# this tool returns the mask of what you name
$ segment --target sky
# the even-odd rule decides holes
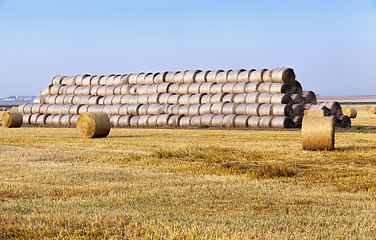
[[[376,0],[304,0],[263,0],[258,1],[234,0],[158,0],[151,1],[141,0],[124,1],[116,0],[0,0],[0,97],[15,95],[38,95],[43,88],[47,87],[54,75],[101,74],[173,71],[192,69],[212,70],[217,69],[239,69],[291,67],[305,90],[314,90],[319,96],[376,94]]]

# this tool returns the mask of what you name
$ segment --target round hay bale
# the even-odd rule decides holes
[[[70,105],[69,111],[68,114],[74,115],[78,115],[79,113],[79,109],[80,109],[82,105]]]
[[[96,75],[87,75],[83,77],[82,81],[82,85],[85,86],[92,86],[91,82],[92,80]]]
[[[150,85],[141,85],[137,88],[136,93],[136,94],[141,95],[145,95],[149,93],[147,91]]]
[[[235,127],[248,127],[248,122],[249,116],[241,115],[236,115],[235,118]]]
[[[188,93],[191,94],[196,94],[200,93],[200,91],[201,83],[191,83],[193,84],[189,84],[188,89]]]
[[[160,107],[161,105],[161,109],[162,113],[160,114],[167,114],[167,110],[170,105],[168,104],[161,104]]]
[[[334,117],[304,117],[302,124],[302,145],[304,150],[334,150],[334,140],[335,142],[334,134],[335,136],[334,127]]]
[[[50,89],[52,86],[53,85],[49,85],[49,86],[42,90],[40,93],[41,96],[45,95],[49,95],[50,93]]]
[[[157,115],[151,115],[147,120],[147,127],[157,127],[157,120],[159,116]]]
[[[304,114],[304,110],[305,110],[303,106],[298,104],[294,104],[292,105],[293,115],[298,116],[303,116]]]
[[[156,74],[157,73],[150,73],[146,75],[144,79],[144,84],[150,85],[154,84],[154,78]]]
[[[47,110],[48,114],[57,115],[61,114],[62,110],[61,112],[62,109],[61,108],[62,105],[56,105],[53,104],[49,105],[49,106]]]
[[[252,71],[255,71],[255,69],[251,69],[253,70],[248,70],[242,71],[239,73],[237,82],[249,82],[250,80],[250,75]]]
[[[41,102],[42,104],[46,104],[48,102],[46,100],[48,96],[51,96],[49,95],[45,95],[41,96]]]
[[[178,93],[181,94],[188,94],[188,92],[189,84],[180,84],[178,89]]]
[[[215,82],[218,83],[227,83],[227,79],[229,72],[230,71],[221,71],[223,72],[218,72],[215,78]]]
[[[263,73],[268,70],[266,69],[262,69],[260,70],[252,71],[250,74],[249,78],[250,82],[263,82]]]
[[[2,126],[5,128],[18,128],[22,126],[23,120],[23,116],[21,113],[12,111],[6,111],[8,112],[4,112],[1,117]],[[30,117],[29,120],[31,117],[30,115]]]
[[[192,94],[189,98],[188,103],[189,105],[200,104],[201,102],[201,100],[204,95],[205,94]]]
[[[139,96],[137,95],[127,95],[129,96],[125,99],[128,101],[128,104],[138,104],[139,102]],[[122,102],[124,100],[126,100],[122,98]]]
[[[94,105],[99,104],[100,99],[102,99],[102,97],[98,96],[94,96],[86,95],[89,96],[88,103],[88,105]]]
[[[215,83],[216,81],[216,80],[218,73],[223,72],[225,71],[223,70],[212,70],[214,71],[209,71],[206,76],[206,82],[211,83]]]
[[[34,104],[33,102],[31,109],[31,113],[40,113],[40,109],[42,105],[40,104],[36,104],[38,103]]]
[[[271,104],[261,104],[259,107],[258,116],[271,116],[272,114],[272,109],[273,105]]]
[[[63,88],[63,85],[54,85],[50,87],[49,92],[50,95],[55,95],[59,94],[59,90],[62,86]]]
[[[185,95],[181,95],[179,99],[179,103],[178,101],[179,104],[188,105],[189,103],[189,99],[191,96],[191,94],[187,94]]]
[[[46,124],[46,120],[49,115],[41,114],[37,117],[36,124],[40,125],[44,125]]]
[[[173,105],[168,105],[166,112],[168,114],[178,115],[178,113],[179,107],[182,105],[176,104],[171,104]]]
[[[195,77],[195,82],[198,83],[203,83],[207,82],[207,75],[208,75],[210,71],[204,71],[197,73],[197,75]]]
[[[121,100],[123,96],[121,95],[114,95],[112,99],[111,105],[112,104],[121,104]]]
[[[290,117],[282,116],[275,116],[277,117],[273,117],[271,121],[271,127],[274,128],[292,128],[294,127],[294,123],[291,119]]]
[[[74,89],[74,93],[72,94],[77,95],[82,95],[82,91],[84,87],[78,86]]]
[[[225,103],[223,106],[221,114],[226,115],[235,114],[235,110],[238,104],[236,103]]]
[[[154,84],[160,84],[166,81],[166,78],[165,80],[167,73],[168,75],[168,72],[164,72],[162,73],[158,73],[155,75],[153,80]]]
[[[101,113],[84,113],[79,115],[79,117],[77,121],[77,125],[76,128],[79,135],[80,136],[86,138],[100,138],[107,137],[110,132],[111,125],[110,124],[110,120],[107,114]]]
[[[210,82],[209,82],[207,83],[202,83],[200,89],[200,93],[203,93],[210,94],[210,88],[215,84]]]
[[[109,116],[110,124],[110,126],[115,128],[119,126],[119,122],[120,116],[118,115],[111,115],[113,116]]]
[[[260,119],[259,123],[259,127],[262,128],[270,128],[271,126],[271,122],[273,118],[272,116],[262,116]]]
[[[222,124],[223,127],[230,128],[235,126],[235,119],[236,115],[234,114],[230,115],[224,115],[223,121]]]
[[[292,102],[292,100],[290,96],[282,93],[274,93],[270,94],[272,95],[270,99],[270,103],[273,104],[291,104]]]
[[[260,103],[269,104],[271,103],[271,99],[273,95],[270,93],[260,93],[258,97],[258,101],[256,102]]]
[[[146,84],[145,81],[145,79],[147,75],[151,75],[153,73],[142,73],[138,75],[136,79],[136,84],[141,85]]]
[[[69,86],[71,86],[75,85],[75,77],[72,76],[70,77],[67,76],[63,78],[61,82],[61,84]]]
[[[211,94],[204,94],[201,99],[201,104],[204,104],[211,103],[211,98],[215,95]]]
[[[60,85],[64,77],[67,77],[65,76],[57,75],[53,77],[51,81],[51,84],[54,85]]]
[[[300,94],[292,94],[291,97],[293,105],[294,104],[298,104],[303,105],[307,102],[305,102],[305,98]]]
[[[178,94],[171,94],[168,99],[168,102],[166,103],[171,104],[178,104],[179,102],[179,98],[182,96]]]
[[[225,102],[233,102],[234,100],[235,95],[231,94],[225,94],[223,97],[222,101]]]
[[[247,123],[248,127],[251,128],[258,128],[260,127],[259,123],[260,121],[260,117],[254,116],[252,116],[248,118]]]
[[[131,95],[125,95],[121,97],[120,104],[130,104],[130,101]]]
[[[235,83],[233,88],[232,90],[234,94],[241,94],[245,93],[245,89],[248,84],[249,83]]]
[[[98,94],[98,89],[103,86],[92,86],[90,91],[90,95],[96,96],[100,94]]]
[[[271,83],[269,88],[269,92],[272,93],[277,93],[292,94],[289,89],[289,85],[284,83]]]
[[[127,115],[128,116],[120,116],[118,122],[118,126],[122,128],[123,127],[130,127],[130,122],[131,116]]]
[[[32,109],[33,105],[32,103],[27,103],[25,104],[24,104],[20,106],[19,105],[19,109],[18,111],[22,113],[29,114],[27,113],[32,113]]]
[[[59,126],[61,125],[61,119],[62,115],[53,115],[51,122],[52,125]]]
[[[128,84],[137,84],[137,79],[140,74],[143,74],[141,73],[135,73],[137,74],[131,73],[133,74],[129,74],[128,77]]]
[[[357,110],[349,107],[347,106],[348,107],[344,107],[342,110],[344,115],[348,116],[350,118],[356,118],[357,116]]]
[[[130,118],[129,125],[131,128],[137,128],[138,124],[138,122],[139,116],[133,116]]]
[[[218,102],[222,102],[223,99],[226,94],[227,93],[219,93],[212,95],[212,96],[210,100],[210,102],[214,103]]]
[[[139,95],[137,96],[138,98],[138,103],[141,104],[148,104],[148,102],[150,95]]]
[[[97,90],[97,94],[95,95],[102,96],[107,96],[106,92],[107,88],[107,86],[100,86]]]
[[[227,78],[227,82],[231,83],[235,83],[239,82],[239,76],[242,72],[246,72],[246,73],[248,72],[244,69],[239,69],[241,70],[230,70],[228,73]]]
[[[224,115],[215,115],[212,117],[211,124],[212,125],[208,125],[208,126],[220,128],[221,127],[223,127],[223,121]]]
[[[115,92],[114,91],[116,86],[106,86],[105,95],[105,96],[114,95]]]
[[[150,105],[145,104],[142,104],[138,110],[138,115],[146,115],[147,114],[147,110],[149,106]]]
[[[75,89],[79,87],[76,86],[62,86],[59,88],[58,95],[67,94],[68,94],[69,91],[67,90],[70,89],[70,90],[74,89],[73,92],[75,92]]]
[[[259,97],[261,93],[257,92],[253,92],[255,93],[247,93],[247,95],[245,99],[245,103],[258,103],[259,99]]]
[[[301,128],[302,126],[302,124],[303,116],[294,116],[293,120],[292,118],[294,125],[294,127],[297,128]]]
[[[89,100],[91,96],[92,95],[75,95],[72,99],[72,104],[89,104]],[[58,101],[58,97],[57,100],[57,102],[59,105]],[[111,100],[110,102],[107,104],[110,104]],[[61,96],[63,96],[62,94]]]
[[[174,75],[174,83],[184,83],[184,76],[185,74],[188,70],[184,71],[180,71],[175,73],[177,74]]]
[[[293,116],[293,112],[292,105],[288,104],[274,104],[272,108],[272,115],[275,116],[286,116],[291,117]]]
[[[246,109],[248,104],[242,103],[237,105],[235,110],[235,114],[240,115],[246,115]]]
[[[170,115],[169,119],[168,120],[168,126],[171,127],[178,127],[179,125],[180,119],[184,116],[178,115]]]
[[[306,103],[310,103],[315,104],[317,103],[317,98],[314,92],[312,91],[303,91],[302,95],[304,98]]]
[[[46,117],[45,124],[48,125],[52,125],[52,123],[53,115],[49,115]],[[28,121],[25,119],[25,115],[22,117],[24,117],[23,120],[24,120],[23,124],[29,124],[24,121]]]
[[[141,115],[138,120],[137,125],[137,127],[143,127],[143,128],[147,127],[148,119],[150,116],[148,115]]]
[[[78,114],[81,114],[87,112],[89,105],[81,105],[78,111]]]
[[[332,102],[328,102],[324,103],[324,107],[325,106],[331,110],[331,114],[334,116],[339,116],[343,115],[342,110],[342,109],[339,103],[335,101],[330,101]]]
[[[131,115],[128,113],[128,106],[130,105],[126,104],[121,104],[120,108],[119,109],[119,115],[123,115],[123,116],[127,115]]]
[[[233,89],[235,85],[235,83],[225,83],[223,86],[222,91],[225,93],[233,93]]]
[[[146,92],[146,94],[150,94],[148,95],[159,93],[158,90],[158,86],[160,85],[154,84],[150,85],[146,85],[144,86],[148,86]]]
[[[180,105],[179,109],[178,110],[178,115],[181,115],[188,116],[189,112],[189,109],[190,105]]]
[[[109,105],[111,106],[110,111],[110,115],[119,115],[119,110],[122,105],[120,104],[115,104],[113,105]]]
[[[293,81],[295,81],[295,74],[293,69],[289,68],[281,68],[277,69],[273,69],[271,73],[271,81],[274,82],[285,83],[289,83]]]
[[[64,104],[64,99],[66,95],[57,95],[55,99],[55,102],[53,103],[58,104]]]
[[[63,100],[63,104],[72,104],[73,103],[73,99],[75,96],[76,95],[68,94],[70,95],[65,95],[64,99]]]
[[[175,94],[179,93],[179,90],[180,84],[174,83],[176,84],[171,84],[169,87],[168,92],[171,93],[175,93]]]
[[[71,125],[71,119],[72,115],[62,115],[60,118],[60,124],[61,126],[65,126],[66,127]]]
[[[90,76],[89,74],[85,74],[83,75],[76,75],[75,80],[75,85],[77,85],[82,86],[83,84],[83,79],[86,77]]]
[[[33,99],[33,103],[38,104],[42,103],[41,102],[41,98],[40,97],[36,97]]]
[[[32,114],[22,114],[22,124],[30,124],[30,119]],[[6,126],[4,125],[3,125],[4,127]]]
[[[191,124],[190,124],[192,117],[190,116],[184,116],[180,119],[179,123],[179,127],[190,127]]]
[[[258,87],[258,92],[270,93],[270,89],[273,83],[269,82],[262,82],[264,83],[260,83]]]
[[[206,103],[208,104],[201,104],[200,108],[199,109],[199,115],[209,114],[211,113],[211,109],[212,105],[211,103]]]
[[[48,104],[42,104],[40,108],[40,113],[44,114],[48,114],[48,109],[50,105]]]
[[[131,85],[127,84],[120,86],[120,93],[118,94],[122,95],[126,95],[130,94]]]
[[[122,74],[124,75],[120,75],[120,83],[116,85],[125,85],[129,83],[128,81],[129,75],[127,74]]]
[[[196,75],[202,71],[200,70],[187,70],[189,71],[185,71],[184,77],[184,81],[182,82],[187,83],[194,83],[195,81]]]
[[[80,115],[72,115],[70,119],[70,124],[71,126],[75,126],[77,123],[79,116]],[[48,118],[49,117],[47,117],[46,122]]]
[[[110,105],[104,105],[103,108],[103,113],[107,113],[105,114],[110,115],[111,110],[112,106]]]
[[[121,88],[124,86],[116,86],[114,89],[114,95],[121,95]]]
[[[58,95],[47,95],[46,99],[46,103],[49,104],[56,104],[56,97],[57,99]]]
[[[375,114],[376,112],[376,108],[374,106],[368,105],[363,107],[364,111],[368,112],[366,113]]]
[[[161,93],[157,93],[155,94],[149,95],[147,102],[148,104],[152,104],[159,103],[160,101],[159,99],[161,95]]]
[[[138,112],[138,111],[141,106],[141,104],[129,104],[127,110],[128,115],[132,115],[135,116],[139,115]]]
[[[202,114],[201,125],[206,126],[212,126],[212,120],[215,115],[213,114],[204,114],[203,116]]]
[[[169,125],[169,119],[173,116],[170,114],[162,114],[158,116],[157,121],[157,126],[160,127]],[[180,120],[180,118],[177,118],[177,120]],[[178,122],[177,125],[175,126],[178,126]]]
[[[112,75],[108,75],[106,81],[105,80],[105,85],[109,86],[110,85],[114,85],[114,80],[116,76],[115,74],[110,74]]]
[[[190,127],[199,127],[201,126],[201,122],[202,116],[192,116],[190,123]]]
[[[99,85],[99,83],[101,76],[96,76],[95,74],[91,80],[90,84],[92,85],[90,86],[94,86]]]
[[[215,83],[217,84],[213,84],[210,89],[209,92],[211,94],[223,93],[222,92],[222,91],[224,84],[222,83]]]
[[[211,110],[210,110],[212,114],[222,115],[220,114],[222,114],[223,108],[225,103],[224,102],[221,102],[217,103],[213,103],[211,107]]]
[[[246,98],[248,94],[247,93],[244,93],[240,94],[235,94],[233,100],[233,102],[238,103],[244,103],[246,102]]]
[[[65,114],[69,114],[70,110],[70,109],[72,106],[72,104],[65,104],[67,105],[62,105],[60,106],[61,110],[61,113],[59,113],[64,115]]]
[[[203,105],[199,104],[196,104],[192,105],[188,105],[189,107],[188,114],[189,116],[193,116],[200,115],[200,107]]]
[[[331,114],[331,110],[325,106],[321,105],[312,105],[308,106],[304,105],[305,109],[310,110],[322,110],[323,112],[323,116],[330,116]]]
[[[162,105],[160,104],[152,104],[148,105],[145,106],[148,106],[146,112],[147,115],[159,115],[164,113],[164,110]]]
[[[294,93],[298,94],[302,94],[302,88],[301,84],[297,81],[294,82],[295,86],[295,92]]]
[[[272,76],[271,78],[272,72],[274,70],[267,70],[263,72],[262,76],[263,82],[272,82]]]
[[[176,73],[180,73],[178,72],[167,72],[165,76],[165,81],[168,82],[175,83],[174,81],[174,77]]]
[[[162,93],[159,97],[159,103],[162,104],[168,104],[168,98],[170,97],[171,93]]]
[[[340,127],[345,128],[350,128],[351,126],[351,120],[349,116],[343,115],[338,118],[340,122]]]
[[[87,112],[93,113],[96,112],[103,112],[104,110],[104,106],[102,105],[90,105],[87,110]],[[79,112],[74,112],[76,113],[72,113],[72,114],[76,114]],[[79,106],[77,105],[72,105],[75,106]]]

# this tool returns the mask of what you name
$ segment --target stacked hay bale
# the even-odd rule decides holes
[[[317,103],[316,96],[312,91],[303,91],[300,83],[296,81],[293,69],[288,68],[253,70],[218,70],[212,71],[190,70],[173,72],[147,73],[95,76],[97,75],[55,76],[48,87],[41,91],[41,96],[35,99],[33,103],[24,104],[18,107],[23,116],[23,124],[39,124],[69,126],[77,124],[79,114],[101,112],[108,115],[112,127],[196,127],[205,126],[216,127],[284,128],[301,127],[304,110],[309,109],[323,109],[326,116],[334,116],[340,124],[343,117],[341,108],[338,103]]]

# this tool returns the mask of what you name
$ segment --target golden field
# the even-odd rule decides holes
[[[73,128],[42,128],[0,129],[0,239],[207,239],[376,239],[376,139],[373,127],[364,127],[363,120],[370,126],[374,124],[373,115],[363,114],[353,121],[353,129],[336,132],[336,150],[331,152],[310,152],[301,150],[300,131],[239,130],[181,129],[112,129],[108,139],[80,139]]]

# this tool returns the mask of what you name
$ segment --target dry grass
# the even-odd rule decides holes
[[[310,152],[301,150],[300,131],[172,130],[134,129],[113,129],[107,139],[80,139],[74,129],[22,128],[18,129],[0,129],[0,239],[20,238],[39,239],[43,238],[76,239],[294,239],[373,239],[375,235],[376,201],[376,139],[372,133],[341,132],[336,135],[336,150],[332,152]]]

